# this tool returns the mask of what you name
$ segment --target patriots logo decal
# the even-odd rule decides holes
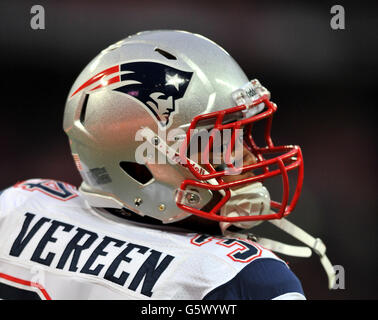
[[[91,91],[111,85],[113,90],[121,92],[131,96],[139,100],[151,113],[159,124],[164,127],[168,125],[170,121],[170,116],[176,109],[176,100],[181,99],[185,93],[192,77],[193,73],[177,69],[164,64],[153,62],[132,62],[118,65],[109,68],[98,73],[80,86],[71,96],[71,97],[86,88]],[[121,84],[119,86],[112,84]]]

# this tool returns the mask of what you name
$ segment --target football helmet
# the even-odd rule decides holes
[[[274,146],[270,133],[273,115],[277,107],[270,99],[270,93],[256,80],[249,81],[242,69],[226,51],[214,42],[200,35],[182,31],[159,30],[141,32],[115,43],[104,50],[87,65],[78,77],[69,93],[64,114],[64,129],[69,137],[73,156],[83,180],[80,190],[93,207],[126,208],[138,214],[152,217],[166,223],[178,221],[192,214],[205,218],[231,224],[280,218],[288,215],[293,209],[299,197],[303,178],[303,161],[299,146]],[[214,147],[217,135],[229,138],[222,141],[224,165],[216,167],[211,161],[195,162],[188,154],[195,137],[204,132],[208,134],[200,151],[201,155],[208,158]],[[243,214],[223,210],[233,198],[233,188],[253,185],[253,205]],[[232,156],[236,146],[241,144],[256,156],[257,163],[236,166]],[[274,176],[282,176],[282,197],[279,201],[272,199],[262,182]],[[253,125],[260,120],[266,120],[264,146],[257,146],[251,133]],[[288,171],[298,169],[297,180],[292,199],[289,199]],[[246,177],[228,182],[223,178],[227,175],[247,173],[254,172]],[[216,193],[219,198],[214,205],[210,205]]]

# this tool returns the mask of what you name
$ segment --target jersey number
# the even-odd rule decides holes
[[[28,191],[38,191],[43,193],[58,200],[65,201],[69,200],[78,196],[75,191],[75,187],[63,182],[50,180],[44,180],[46,181],[34,182],[22,182],[16,185],[16,186]]]
[[[218,238],[210,236],[204,235],[197,235],[191,239],[191,243],[197,246],[201,246],[212,241],[216,241],[215,244],[222,246],[233,249],[227,256],[234,261],[239,262],[245,263],[250,262],[256,258],[261,256],[262,251],[259,246],[251,241],[238,239],[230,239]]]

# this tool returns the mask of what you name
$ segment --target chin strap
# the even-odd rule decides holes
[[[326,246],[320,238],[315,238],[303,230],[284,218],[277,220],[267,220],[272,224],[289,234],[306,245],[307,246],[297,246],[285,244],[274,240],[259,237],[256,239],[259,244],[266,248],[275,252],[290,256],[303,257],[310,257],[312,253],[312,249],[320,258],[320,261],[328,277],[328,286],[331,290],[335,284],[335,271],[330,261],[326,255]],[[225,230],[225,236],[229,236],[243,238],[249,238],[254,235],[246,233],[233,233]]]
[[[309,253],[307,257],[311,256],[311,252],[310,248],[320,257],[320,261],[328,277],[328,283],[329,289],[333,289],[335,282],[335,271],[330,261],[326,255],[326,246],[320,238],[315,238],[303,230],[284,218],[279,220],[270,220],[269,222],[289,234],[309,247],[300,247],[290,246],[285,244],[281,244],[282,246],[281,248],[277,248],[274,241],[265,238],[265,245],[269,245],[271,243],[271,248],[274,252],[275,249],[281,249],[281,251],[276,251],[287,255],[300,256],[302,255],[297,255],[303,253],[304,249],[308,249]],[[293,249],[287,247],[295,247]]]

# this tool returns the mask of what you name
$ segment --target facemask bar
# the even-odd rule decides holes
[[[205,218],[217,221],[234,222],[279,219],[288,215],[294,208],[298,200],[301,191],[303,179],[303,160],[300,147],[291,145],[279,146],[274,146],[270,135],[272,123],[272,117],[278,106],[270,101],[270,95],[268,91],[256,98],[256,92],[253,101],[250,105],[240,105],[227,109],[197,116],[192,121],[180,150],[180,158],[197,180],[187,179],[182,182],[179,194],[185,194],[185,190],[199,188],[220,192],[224,197],[208,212],[188,206],[182,202],[181,196],[177,196],[176,203],[180,209]],[[270,214],[233,217],[218,216],[219,209],[229,200],[231,194],[230,188],[259,181],[263,181],[274,176],[281,176],[283,185],[281,202],[271,200],[271,208],[277,211]],[[192,133],[200,122],[215,120],[214,129],[219,130],[232,129],[232,136],[225,155],[226,169],[221,171],[216,171],[212,164],[208,161],[210,151],[213,145],[215,130],[212,130],[206,147],[202,152],[207,160],[203,165],[206,170],[200,171],[188,164],[187,149],[192,137]],[[248,133],[244,138],[244,145],[257,157],[257,163],[244,166],[236,169],[230,160],[231,153],[235,145],[236,137],[236,131],[241,128],[247,128]],[[267,121],[264,134],[267,146],[260,148],[255,143],[250,130],[254,123],[263,119]],[[222,178],[235,172],[239,174],[261,168],[264,173],[230,182],[225,182]],[[231,114],[243,114],[248,116],[253,108],[259,107],[260,112],[262,104],[266,107],[263,111],[243,119],[224,124],[224,119]],[[289,183],[288,172],[294,169],[298,170],[295,192],[289,203]],[[281,155],[268,159],[263,156],[278,153]],[[271,170],[272,166],[279,167]]]

